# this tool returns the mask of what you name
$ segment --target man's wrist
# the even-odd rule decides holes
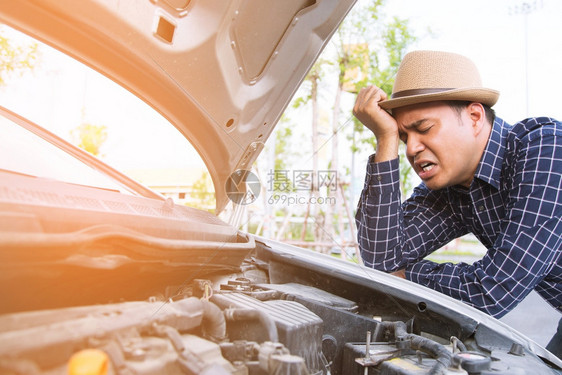
[[[376,154],[373,162],[380,162],[392,160],[397,158],[398,156],[399,138],[397,134],[383,137],[377,137],[377,143]]]

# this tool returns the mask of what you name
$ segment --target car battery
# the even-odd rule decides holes
[[[419,351],[399,349],[394,345],[386,343],[370,343],[370,356],[366,361],[366,347],[365,343],[346,343],[344,350],[343,363],[344,373],[354,375],[417,375],[428,374],[436,363],[436,360]],[[461,369],[451,369],[447,374],[466,375],[469,373]]]

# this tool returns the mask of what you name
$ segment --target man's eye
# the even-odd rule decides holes
[[[419,133],[424,134],[428,132],[432,127],[431,126],[426,128],[420,129],[418,131]]]

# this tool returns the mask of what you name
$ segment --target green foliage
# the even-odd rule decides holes
[[[198,180],[193,183],[191,196],[194,200],[189,205],[193,207],[209,211],[210,212],[214,212],[214,208],[216,204],[215,197],[212,186],[213,186],[211,177],[207,171],[204,171]]]
[[[398,67],[407,49],[417,39],[410,30],[408,22],[397,17],[391,18],[384,16],[384,0],[359,0],[337,31],[324,52],[311,69],[292,103],[293,110],[304,107],[311,110],[312,116],[313,153],[311,157],[315,169],[319,169],[318,156],[319,152],[329,141],[334,139],[335,133],[352,124],[352,129],[347,128],[348,138],[351,142],[351,153],[363,151],[372,152],[376,149],[376,140],[373,134],[351,115],[351,108],[340,109],[341,105],[349,102],[342,100],[344,92],[356,93],[364,86],[375,85],[381,88],[390,95]],[[287,170],[288,163],[286,157],[292,131],[279,126],[275,146],[275,167],[277,171]],[[405,157],[404,147],[401,147],[400,156],[401,162],[400,179],[403,192],[411,191],[412,183],[410,178],[411,168]],[[320,114],[332,112],[330,139],[320,144],[319,136]],[[302,224],[289,237],[303,239],[311,241],[315,239],[314,226],[304,227],[304,239]],[[269,176],[269,180],[274,182],[273,191],[281,193],[274,188],[287,179],[277,175]],[[339,168],[337,160],[337,142],[332,142],[332,162]],[[326,222],[337,222],[337,213],[330,212]],[[317,218],[327,213],[314,212],[310,214]],[[338,85],[334,96],[334,83]],[[331,112],[328,103],[332,100]],[[332,164],[328,164],[328,169],[332,169]],[[325,126],[321,131],[326,132]]]
[[[87,123],[83,123],[71,131],[71,135],[76,142],[77,146],[85,150],[95,156],[99,156],[101,147],[106,140],[108,135],[106,126],[100,125],[95,125]]]
[[[289,151],[289,146],[291,142],[292,131],[292,127],[283,121],[281,125],[276,131],[275,154],[275,162],[274,162],[276,170],[283,170],[287,169],[287,159]]]
[[[274,170],[268,172],[268,184],[273,192],[280,193],[287,193],[295,191],[294,183],[289,172],[288,161],[292,153],[291,145],[292,143],[291,138],[293,134],[292,126],[287,118],[284,114],[279,124],[275,131],[275,151]]]
[[[26,45],[18,45],[4,36],[6,30],[2,27],[0,30],[0,85],[4,85],[9,76],[14,75],[20,75],[27,71],[32,70],[36,65],[38,57],[38,47],[37,43],[33,43]]]
[[[390,96],[394,82],[395,75],[408,47],[417,39],[410,30],[408,21],[394,16],[388,23],[382,23],[384,0],[371,0],[364,5],[356,7],[353,15],[345,21],[341,28],[355,37],[346,39],[355,40],[358,45],[368,46],[368,50],[356,49],[354,55],[348,58],[347,69],[368,66],[368,74],[364,75],[363,79],[355,82],[356,92],[367,85],[377,85]],[[351,152],[357,152],[363,147],[369,150],[376,150],[376,140],[373,134],[364,127],[357,119],[353,116],[353,130]],[[405,147],[400,147],[400,176],[402,192],[407,195],[413,188],[410,176],[412,169],[405,156]],[[361,36],[357,37],[357,30],[361,31]]]
[[[325,76],[325,66],[330,66],[334,64],[333,61],[320,57],[315,63],[310,70],[307,75],[302,85],[305,89],[306,94],[302,96],[295,98],[292,103],[293,108],[299,108],[308,104],[312,98],[312,93],[317,87],[318,83],[322,81]]]

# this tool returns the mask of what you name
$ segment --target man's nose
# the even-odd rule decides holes
[[[414,157],[418,154],[425,149],[425,147],[423,143],[419,138],[419,137],[415,135],[410,135],[412,136],[408,136],[406,147],[406,155],[413,158]]]

